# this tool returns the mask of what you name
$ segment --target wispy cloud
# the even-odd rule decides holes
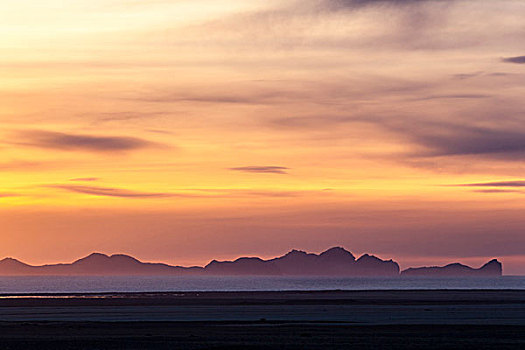
[[[525,56],[514,56],[516,57],[511,57],[503,58],[502,61],[507,63],[524,64],[525,64]]]
[[[1,193],[0,191],[0,199],[3,198],[17,197],[21,195],[18,194],[12,193]]]
[[[171,197],[175,195],[170,193],[150,192],[143,192],[124,189],[103,187],[77,185],[57,184],[55,185],[47,185],[44,187],[54,188],[68,191],[78,193],[96,196],[118,197],[125,198],[156,198]]]
[[[149,119],[163,115],[163,113],[152,113],[122,112],[117,112],[113,113],[104,113],[97,115],[100,117],[96,120],[99,122],[116,122],[133,120],[140,119]]]
[[[466,80],[474,78],[493,77],[506,77],[514,75],[512,74],[514,73],[500,72],[491,72],[493,73],[480,71],[479,72],[454,74],[453,73],[452,78],[458,80]]]
[[[480,190],[475,190],[472,192],[481,193],[493,194],[504,193],[523,193],[522,191],[514,190],[496,189],[478,189]]]
[[[269,120],[269,126],[280,128],[288,128],[292,129],[296,128],[301,129],[309,129],[330,128],[342,124],[363,121],[368,121],[358,116],[318,115],[317,115],[315,116],[285,117],[281,117]]]
[[[174,135],[174,133],[166,130],[156,129],[145,129],[144,131],[156,134],[169,135]]]
[[[8,162],[0,163],[0,171],[36,171],[53,166],[51,163],[40,162],[36,161],[14,160]]]
[[[95,196],[112,197],[138,199],[171,198],[169,197],[184,198],[239,198],[262,197],[274,198],[275,197],[296,197],[308,195],[327,195],[329,191],[303,191],[299,190],[293,191],[266,189],[223,189],[219,188],[201,189],[184,189],[173,192],[148,192],[138,191],[120,188],[95,186],[63,184],[49,184],[40,186],[43,187],[57,189],[77,193]]]
[[[473,78],[478,77],[484,75],[484,72],[476,72],[472,73],[461,73],[452,75],[453,78],[459,80],[464,80]]]
[[[351,10],[360,8],[368,6],[389,6],[393,7],[394,6],[398,7],[403,6],[418,6],[423,4],[432,3],[447,3],[460,2],[464,0],[325,0],[320,2],[323,7],[331,9],[336,10]]]
[[[426,100],[445,99],[479,99],[488,98],[492,96],[485,94],[449,94],[447,95],[434,95],[417,98],[417,100]]]
[[[411,151],[406,153],[404,158],[421,158],[457,156],[473,156],[499,160],[522,161],[525,157],[525,129],[515,122],[512,116],[503,116],[498,119],[498,125],[488,124],[478,124],[473,115],[467,115],[463,120],[462,124],[431,116],[423,118],[418,115],[409,114],[398,116],[380,115],[326,115],[295,117],[282,117],[267,121],[270,127],[296,129],[304,134],[309,131],[313,133],[323,130],[332,133],[332,138],[337,136],[333,134],[334,127],[341,129],[367,124],[377,129],[377,134],[371,136],[379,139],[387,137],[379,131],[382,130],[389,133],[388,138],[397,135],[405,144],[408,140],[416,147]],[[341,134],[343,138],[346,134]]]
[[[229,170],[245,172],[254,173],[264,173],[283,174],[287,174],[287,170],[289,170],[289,168],[280,166],[246,166],[244,167],[238,167],[230,168]]]
[[[525,131],[519,130],[507,130],[503,129],[443,123],[436,123],[432,124],[424,124],[419,126],[415,125],[410,129],[405,129],[404,132],[411,137],[418,143],[428,148],[430,152],[421,155],[436,156],[472,155],[482,156],[490,158],[525,159]]]
[[[205,24],[203,40],[210,41],[210,37],[216,37],[215,42],[225,45],[232,45],[237,38],[244,40],[236,46],[244,49],[248,45],[271,46],[287,50],[314,47],[319,50],[336,49],[340,51],[358,47],[367,48],[423,49],[437,50],[462,48],[479,45],[484,42],[477,37],[480,28],[457,29],[452,33],[457,35],[447,35],[452,27],[450,21],[457,13],[454,5],[469,3],[463,0],[305,0],[286,2],[277,8],[248,13],[238,13],[231,17]],[[367,16],[376,22],[369,26],[362,25],[360,31],[352,31],[350,25],[359,22],[362,16]],[[329,32],[324,32],[320,23],[336,19],[340,20],[344,16],[348,17]],[[462,17],[473,16],[468,7]],[[343,29],[348,29],[343,36],[339,35]],[[458,11],[465,11],[462,7],[458,6]],[[388,21],[383,20],[384,16],[388,16]],[[492,35],[489,40],[495,40]]]
[[[100,179],[96,177],[84,177],[82,178],[75,178],[69,179],[69,181],[78,182],[92,182],[97,181]]]
[[[511,181],[503,181],[491,182],[475,183],[471,183],[454,185],[452,186],[469,187],[525,187],[525,180],[515,180]]]
[[[17,140],[14,144],[43,148],[71,151],[110,152],[127,151],[140,149],[156,145],[155,143],[135,137],[115,136],[104,136],[81,134],[71,134],[67,133],[37,130],[30,130],[28,131],[21,131],[17,133]]]
[[[277,103],[286,103],[292,100],[298,100],[303,99],[308,96],[304,91],[287,87],[266,86],[261,82],[238,82],[238,83],[228,83],[228,89],[206,86],[197,91],[183,90],[176,88],[164,91],[153,91],[146,95],[134,96],[126,98],[133,101],[157,103],[188,103],[221,104],[240,104],[269,105]]]

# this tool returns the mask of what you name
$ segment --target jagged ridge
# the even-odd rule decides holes
[[[414,268],[409,268],[401,272],[401,276],[411,276],[452,277],[475,276],[502,276],[502,264],[497,259],[493,259],[481,267],[477,269],[458,263],[449,264],[441,267],[437,266]]]
[[[12,258],[6,258],[0,261],[0,275],[252,275],[285,276],[400,276],[399,264],[392,260],[383,260],[367,253],[356,259],[352,253],[341,247],[333,247],[319,254],[308,253],[300,250],[293,250],[280,257],[266,260],[256,257],[243,257],[233,261],[220,261],[214,260],[204,267],[191,267],[173,266],[161,263],[144,263],[128,255],[118,254],[109,256],[101,253],[95,253],[71,263],[36,266],[29,265]],[[498,276],[502,274],[502,268],[501,263],[494,259],[478,269],[459,264],[452,264],[442,267],[411,268],[403,271],[401,276],[469,276],[473,275],[482,276]]]
[[[234,261],[227,261],[221,262],[214,260],[204,268],[208,273],[222,275],[295,275],[299,276],[309,275],[370,276],[395,276],[399,274],[399,265],[391,260],[385,261],[367,254],[356,260],[353,254],[341,247],[334,247],[318,255],[297,250],[293,250],[283,256],[268,260],[263,260],[259,258],[241,258]]]

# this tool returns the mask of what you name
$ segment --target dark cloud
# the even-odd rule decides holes
[[[488,18],[496,12],[504,10],[505,6],[493,8],[480,3],[464,0],[303,0],[293,1],[286,5],[254,12],[236,13],[230,17],[212,20],[190,31],[189,34],[198,33],[206,43],[224,48],[231,45],[231,49],[242,50],[253,47],[261,50],[271,47],[281,50],[296,50],[305,49],[316,52],[335,50],[334,57],[346,50],[350,50],[349,57],[355,58],[354,49],[363,48],[385,51],[388,47],[396,50],[465,50],[470,47],[493,46],[504,47],[523,38],[522,29],[512,21],[504,21],[494,31],[494,26]],[[343,36],[333,32],[323,33],[320,24],[325,20],[338,20],[337,28],[349,34]],[[356,32],[352,27],[355,15],[364,16],[369,20],[370,27]],[[305,60],[301,58],[293,60],[294,68],[304,64]],[[464,26],[468,22],[478,23],[474,26]],[[241,64],[246,64],[251,60],[244,60]],[[342,18],[348,16],[348,23]],[[340,18],[330,18],[335,14]]]
[[[448,94],[446,95],[434,95],[418,98],[415,100],[426,100],[445,99],[479,99],[488,98],[492,96],[485,94]]]
[[[525,187],[525,180],[516,180],[512,181],[503,181],[493,182],[475,183],[463,184],[455,185],[453,186],[468,187]]]
[[[174,196],[174,194],[166,193],[142,192],[124,189],[101,187],[76,185],[59,184],[55,185],[48,185],[44,187],[60,189],[72,192],[85,194],[97,196],[118,197],[125,198],[161,198]]]
[[[375,12],[375,14],[367,13],[373,17],[379,15],[376,19],[383,22],[376,23],[377,28],[388,28],[385,32],[375,35],[374,30],[363,33],[363,40],[353,37],[349,37],[338,42],[328,37],[323,38],[315,44],[320,47],[328,45],[335,45],[342,48],[359,46],[384,49],[388,47],[405,50],[439,50],[460,49],[464,50],[468,47],[473,47],[501,42],[501,37],[487,36],[474,26],[465,27],[461,23],[467,19],[474,21],[479,21],[479,16],[471,11],[463,14],[461,22],[456,21],[456,14],[463,10],[462,6],[455,6],[462,3],[469,4],[467,0],[320,0],[316,2],[315,8],[317,13],[334,13],[352,15],[357,11],[370,12]],[[461,29],[453,28],[457,25],[461,25]],[[381,20],[388,17],[388,21]],[[522,32],[515,35],[522,36]]]
[[[472,192],[481,193],[485,193],[489,194],[494,193],[522,193],[522,191],[513,190],[495,189],[481,189],[479,190],[475,190]]]
[[[433,132],[423,132],[417,135],[413,135],[420,143],[434,150],[435,155],[482,155],[497,158],[514,158],[525,159],[525,131],[502,130],[486,128],[466,126],[455,126],[448,128],[445,133],[440,133],[438,129]]]
[[[383,119],[374,122],[411,140],[426,150],[414,153],[411,156],[426,157],[453,156],[478,156],[486,158],[516,160],[525,160],[525,130],[515,129],[515,130],[467,125],[460,125],[455,123],[439,122],[422,122],[418,120],[406,120],[401,122]]]
[[[476,72],[474,73],[466,73],[454,74],[452,77],[455,79],[460,80],[464,80],[474,78],[480,76],[484,74],[484,72]]]
[[[99,136],[80,134],[72,134],[57,132],[35,130],[33,131],[22,131],[17,134],[18,139],[23,139],[14,143],[16,144],[36,147],[70,151],[81,150],[81,151],[104,152],[126,151],[139,149],[149,147],[155,145],[154,143],[135,137],[111,136]]]
[[[248,166],[244,167],[239,167],[231,168],[228,170],[240,171],[244,172],[257,173],[264,173],[283,174],[287,174],[287,170],[289,170],[289,168],[280,166]]]
[[[447,3],[458,2],[462,0],[325,0],[321,2],[323,5],[332,9],[353,9],[368,6],[398,6],[415,5],[419,5],[427,3]]]
[[[90,182],[97,181],[100,179],[96,177],[86,177],[82,178],[73,178],[68,181],[81,182]]]
[[[511,57],[503,58],[502,61],[507,63],[524,64],[525,64],[525,56],[518,56],[514,57]]]
[[[174,133],[166,130],[154,129],[147,129],[143,130],[145,131],[157,134],[170,135],[174,135]]]
[[[494,72],[490,73],[481,71],[478,72],[470,73],[464,73],[454,74],[453,73],[452,78],[458,80],[466,80],[479,77],[506,77],[514,75],[512,73],[500,72]]]
[[[403,155],[405,159],[440,157],[451,156],[475,156],[491,159],[521,161],[525,160],[525,128],[520,127],[520,118],[502,117],[498,126],[486,125],[482,126],[474,125],[473,121],[465,119],[462,124],[439,120],[432,121],[432,117],[426,118],[414,116],[350,115],[321,115],[317,116],[291,117],[278,118],[269,120],[269,126],[281,128],[296,129],[302,132],[309,130],[317,132],[321,130],[333,133],[334,127],[345,131],[346,125],[367,124],[387,132],[396,139],[401,139],[403,143],[410,142],[419,147],[419,150]]]
[[[499,72],[493,72],[495,73],[491,73],[487,74],[487,76],[498,77],[505,77],[514,75],[513,73]]]

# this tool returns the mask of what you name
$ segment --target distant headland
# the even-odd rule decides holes
[[[118,254],[109,256],[104,254],[95,253],[71,263],[52,264],[36,266],[26,264],[16,259],[6,258],[0,261],[0,276],[15,276],[100,275],[178,275],[185,276],[189,275],[208,276],[328,276],[383,277],[409,276],[446,277],[479,276],[484,277],[502,276],[502,264],[495,258],[478,269],[457,263],[441,266],[409,268],[401,272],[398,263],[392,260],[383,260],[373,255],[365,254],[357,259],[352,253],[341,247],[333,247],[319,254],[309,253],[298,250],[293,250],[282,256],[266,260],[256,257],[242,257],[232,261],[212,261],[204,267],[196,266],[190,267],[176,266],[160,263],[152,263],[142,262],[128,255]]]

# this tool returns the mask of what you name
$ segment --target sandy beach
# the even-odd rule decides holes
[[[230,348],[341,349],[356,346],[367,349],[381,347],[401,349],[423,347],[427,348],[517,349],[525,347],[525,291],[460,291],[338,291],[316,292],[220,292],[101,294],[52,295],[4,295],[0,300],[0,319],[1,325],[0,348],[17,349],[37,348],[44,349],[112,349],[116,348],[155,349],[182,348],[187,349]]]

